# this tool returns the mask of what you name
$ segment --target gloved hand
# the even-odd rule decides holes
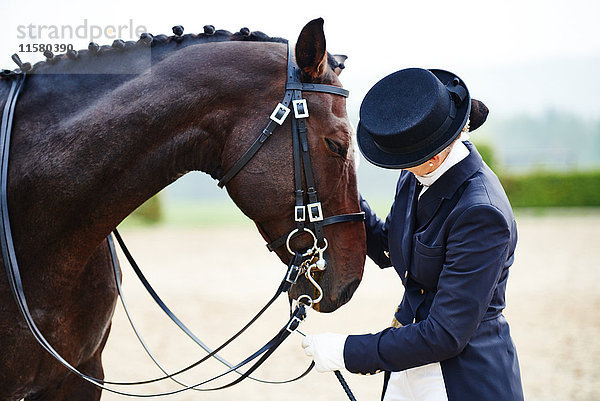
[[[312,357],[315,363],[316,370],[321,373],[339,370],[345,367],[343,352],[347,335],[336,334],[332,333],[323,333],[321,334],[309,335],[303,338],[302,345],[307,356]]]

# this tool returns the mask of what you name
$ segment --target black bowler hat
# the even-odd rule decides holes
[[[471,103],[467,87],[456,75],[444,70],[429,70],[417,68],[411,68],[398,71],[382,79],[371,88],[363,100],[360,109],[360,119],[357,131],[358,143],[361,152],[369,162],[384,168],[407,168],[422,164],[440,152],[457,138],[466,124],[469,116]]]

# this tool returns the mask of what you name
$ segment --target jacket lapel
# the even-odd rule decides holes
[[[459,187],[481,167],[483,163],[481,157],[473,145],[469,142],[464,142],[470,152],[469,155],[451,168],[429,187],[421,197],[418,204],[416,230],[420,230],[427,226],[442,204],[445,199],[451,199]]]
[[[405,263],[406,268],[408,271],[411,261],[412,240],[415,229],[416,202],[418,197],[417,188],[417,181],[413,174],[409,172],[409,193],[407,198],[407,202],[405,210],[404,222],[403,227],[404,227],[402,239],[402,253]],[[421,187],[419,186],[419,192]]]
[[[443,202],[443,197],[431,197],[433,196],[426,197],[431,188],[424,193],[419,202],[417,210],[417,215],[415,227],[417,229],[414,231],[419,231],[429,224],[430,221]]]

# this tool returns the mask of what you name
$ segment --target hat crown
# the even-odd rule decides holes
[[[385,148],[397,148],[410,147],[424,139],[424,134],[435,132],[444,122],[450,113],[451,107],[451,97],[446,88],[434,74],[428,70],[417,68],[411,68],[396,72],[379,81],[366,95],[360,108],[360,121],[371,134],[375,142]],[[381,102],[382,98],[390,101]]]
[[[388,168],[405,168],[415,166],[425,162],[442,150],[456,139],[467,122],[469,116],[471,102],[469,92],[465,84],[454,74],[448,71],[435,69],[430,70],[411,68],[398,71],[385,77],[374,85],[364,98],[360,110],[360,119],[357,129],[358,144],[362,153],[371,163]]]

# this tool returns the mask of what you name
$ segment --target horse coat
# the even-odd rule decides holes
[[[509,268],[512,264],[517,238],[516,225],[510,204],[498,179],[484,162],[472,143],[464,142],[471,153],[440,177],[417,201],[417,180],[408,170],[401,173],[393,206],[385,223],[378,218],[363,199],[360,204],[366,214],[367,248],[369,256],[382,268],[394,266],[405,288],[404,297],[394,317],[404,326],[373,334],[348,336],[344,350],[345,365],[350,372],[366,374],[381,371],[399,371],[440,361],[449,401],[522,400],[523,396],[516,350],[510,336],[508,324],[502,313],[505,306],[505,292]]]

